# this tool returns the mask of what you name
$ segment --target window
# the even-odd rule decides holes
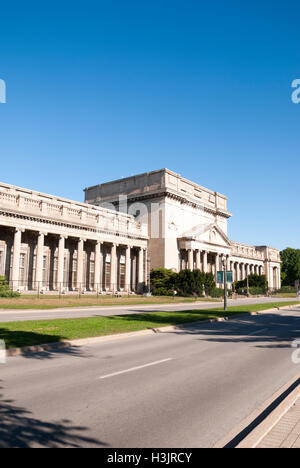
[[[0,251],[0,275],[4,275],[4,252],[2,251]]]
[[[120,258],[120,280],[119,278],[120,285],[120,289],[123,290],[124,290],[126,286],[128,287],[130,286],[125,284],[126,275],[125,277],[126,269],[126,260],[125,255],[121,255]]]
[[[72,266],[72,287],[74,288],[76,287],[77,279],[77,259],[73,259]]]
[[[25,273],[25,267],[26,255],[25,253],[21,253],[20,256],[19,277],[19,286],[25,286],[25,281],[26,277]]]
[[[105,261],[105,289],[108,290],[110,289],[111,277],[111,256],[110,254],[106,254]]]
[[[47,285],[47,256],[43,256],[43,271],[42,275],[43,281],[43,286],[46,287]]]
[[[95,264],[93,260],[90,260],[90,273],[89,271],[90,275],[89,279],[90,283],[90,287],[92,285],[94,285],[95,277]]]

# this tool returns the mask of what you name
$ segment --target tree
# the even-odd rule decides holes
[[[171,269],[162,268],[158,268],[151,271],[151,275],[150,276],[153,293],[157,295],[166,295],[171,292],[174,286],[176,275]]]
[[[282,265],[281,269],[282,281],[282,286],[294,286],[296,280],[300,281],[300,249],[287,248],[280,253],[281,257]]]

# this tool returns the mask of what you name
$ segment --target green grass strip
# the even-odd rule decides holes
[[[216,318],[250,312],[254,312],[292,305],[299,305],[298,301],[292,301],[290,302],[281,302],[229,307],[227,313],[221,308],[216,308],[208,310],[190,310],[174,312],[160,312],[122,315],[116,316],[103,316],[86,318],[42,320],[5,323],[0,323],[0,339],[5,340],[6,348],[12,348],[57,342],[60,341],[115,334],[142,330],[150,328],[156,328],[171,325],[175,325]]]

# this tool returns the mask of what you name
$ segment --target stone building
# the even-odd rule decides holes
[[[107,292],[124,291],[128,292],[142,290],[146,279],[146,266],[148,241],[147,228],[128,215],[81,203],[1,183],[0,188],[0,275],[5,275],[13,289],[23,291],[31,290],[35,291],[51,290],[63,292],[68,291],[88,291]]]
[[[127,292],[142,292],[147,282],[149,268],[164,267],[179,271],[185,268],[199,268],[215,275],[225,262],[228,269],[232,270],[235,280],[244,279],[248,273],[267,274],[270,289],[280,288],[280,258],[278,249],[263,246],[255,247],[233,242],[228,238],[228,221],[232,214],[227,209],[227,197],[200,186],[167,169],[164,169],[99,185],[85,189],[85,204],[6,184],[0,182],[0,275],[5,275],[13,289],[23,291],[57,291],[61,292],[88,291],[102,293]]]
[[[149,254],[152,268],[164,267],[179,271],[185,268],[193,269],[197,268],[207,272],[212,272],[217,279],[216,272],[221,269],[224,261],[228,269],[233,271],[233,280],[243,280],[249,273],[266,274],[270,289],[279,289],[281,285],[280,278],[280,253],[278,249],[265,246],[250,246],[231,241],[228,237],[228,221],[232,215],[227,209],[227,198],[222,194],[212,191],[190,181],[167,169],[155,171],[91,187],[85,189],[85,202],[94,205],[117,207],[120,212],[125,211],[130,213],[143,225],[148,226],[149,246]]]

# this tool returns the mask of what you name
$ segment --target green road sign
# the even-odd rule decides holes
[[[233,272],[231,271],[227,271],[226,274],[227,283],[233,283]]]
[[[223,277],[224,279],[223,271],[218,271],[217,274],[217,283],[219,284],[223,284],[224,280]]]
[[[223,284],[224,282],[224,272],[222,271],[218,271],[217,274],[217,283],[219,284]],[[227,283],[233,283],[233,272],[231,271],[227,271],[226,274],[226,279]]]

